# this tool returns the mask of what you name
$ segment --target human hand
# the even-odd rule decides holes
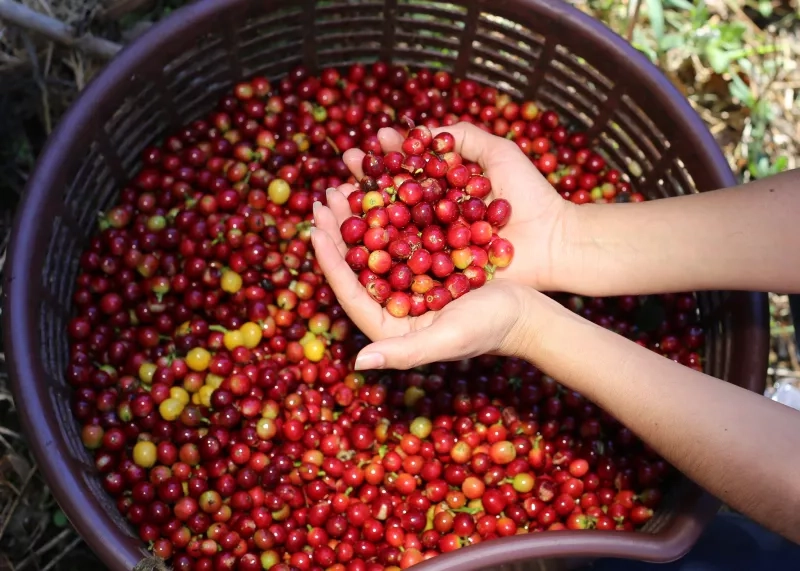
[[[449,132],[455,137],[455,148],[465,159],[476,162],[482,167],[493,188],[486,202],[502,197],[511,203],[512,212],[509,222],[501,230],[501,236],[512,243],[517,253],[509,266],[498,270],[495,277],[511,280],[546,291],[559,290],[560,285],[557,266],[567,258],[569,232],[576,209],[575,205],[562,199],[513,141],[492,135],[469,123],[462,122],[451,126],[433,129],[431,133]],[[343,184],[335,191],[328,192],[328,206],[333,217],[325,216],[315,223],[332,237],[343,256],[347,249],[340,237],[339,225],[352,214],[346,197],[357,188],[351,184]],[[384,128],[377,133],[384,152],[400,151],[404,136],[391,128]],[[363,151],[352,149],[345,152],[343,159],[358,181],[363,177],[362,165]]]
[[[358,354],[355,366],[356,370],[375,369],[396,369],[405,370],[433,362],[458,360],[490,353],[521,357],[530,339],[532,331],[528,323],[534,296],[545,297],[532,289],[507,280],[492,280],[482,287],[449,303],[440,311],[430,311],[418,317],[395,318],[368,294],[342,256],[334,238],[328,233],[338,229],[330,211],[320,205],[315,205],[315,224],[311,237],[318,262],[342,307],[357,327],[373,341]]]

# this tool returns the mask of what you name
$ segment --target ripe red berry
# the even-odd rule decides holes
[[[379,275],[382,275],[388,273],[392,265],[391,255],[385,250],[375,250],[369,254],[367,266],[371,271]]]
[[[400,291],[394,291],[389,297],[386,302],[386,309],[393,317],[400,318],[406,317],[409,313],[411,309],[411,299],[407,293]]]
[[[422,155],[425,150],[425,145],[423,141],[419,139],[415,138],[408,138],[403,141],[402,148],[403,152],[408,155]]]
[[[449,248],[456,249],[466,248],[470,243],[472,237],[470,228],[462,224],[453,224],[448,228],[446,236],[446,243]]]
[[[497,238],[490,244],[488,253],[489,257],[489,262],[496,267],[501,268],[507,267],[513,259],[514,251],[513,245],[508,241],[501,238]]]
[[[459,209],[457,204],[452,200],[445,198],[437,202],[434,208],[434,210],[437,220],[443,224],[449,224],[455,222],[459,216]]]
[[[488,205],[486,213],[486,221],[496,228],[501,228],[506,225],[511,215],[511,205],[507,200],[500,198],[494,200]]]
[[[431,267],[432,261],[430,252],[424,249],[419,249],[413,252],[407,263],[415,275],[416,274],[424,274],[428,272]]]
[[[456,273],[448,276],[444,281],[444,285],[450,293],[453,299],[457,299],[468,292],[471,289],[470,282],[467,276],[462,273]]]
[[[431,257],[431,273],[436,277],[442,279],[447,277],[454,271],[455,267],[453,261],[448,253],[441,251],[439,252],[434,252]]]
[[[377,302],[381,304],[384,304],[391,294],[391,286],[387,281],[379,278],[376,278],[368,283],[366,286],[367,291],[372,298]]]
[[[425,249],[432,253],[442,251],[446,246],[446,238],[444,232],[440,226],[426,226],[422,231],[421,240],[422,238],[422,244]]]
[[[392,258],[399,260],[406,260],[412,255],[412,249],[407,240],[399,238],[389,243],[388,250]]]
[[[423,196],[422,188],[420,184],[413,180],[407,180],[401,184],[397,191],[398,198],[404,203],[410,206],[414,206],[422,200]]]
[[[362,240],[369,227],[366,221],[360,217],[352,216],[343,222],[340,229],[344,242],[349,245],[356,245]]]
[[[411,286],[414,275],[410,267],[404,264],[400,263],[391,268],[389,276],[389,283],[394,290],[400,291],[404,291],[410,288]]]
[[[455,139],[452,134],[446,132],[442,132],[433,137],[431,144],[431,149],[438,154],[441,155],[454,151],[455,147]]]
[[[455,188],[464,188],[468,182],[470,177],[469,169],[462,164],[458,164],[449,169],[446,176],[448,183]]]
[[[390,236],[387,230],[381,227],[368,228],[363,237],[363,244],[371,251],[382,250],[386,248],[390,241]]]
[[[465,190],[468,195],[480,199],[486,198],[491,192],[492,188],[490,180],[486,177],[481,175],[476,175],[470,177],[465,186]]]

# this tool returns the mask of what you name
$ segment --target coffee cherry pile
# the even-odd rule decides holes
[[[457,169],[447,136],[432,139],[417,152],[429,129],[466,121],[514,141],[566,199],[580,203],[643,200],[589,145],[585,134],[568,131],[554,114],[469,80],[454,80],[446,71],[410,70],[381,63],[325,70],[317,78],[301,67],[277,82],[258,77],[237,85],[212,112],[142,152],[142,168],[99,222],[99,230],[82,254],[73,299],[75,314],[67,328],[71,348],[65,377],[74,389],[71,406],[105,489],[146,545],[178,571],[371,571],[403,569],[441,553],[509,535],[586,528],[632,531],[651,518],[673,471],[628,430],[584,398],[521,360],[488,356],[405,371],[354,372],[354,357],[367,341],[345,315],[320,270],[309,241],[313,202],[325,202],[325,189],[354,181],[340,155],[356,146],[368,152],[364,170],[379,186],[354,193],[360,222],[408,237],[432,227],[450,228],[470,222],[469,256],[451,242],[449,259],[462,274],[432,274],[445,285],[450,277],[501,265],[511,250],[477,253],[502,239],[493,236],[508,215],[507,207],[490,205],[478,216],[490,184],[472,164]],[[700,370],[704,331],[698,324],[694,294],[588,299],[559,293],[554,297],[580,315],[684,365]],[[380,127],[396,127],[407,139],[400,167],[430,154],[424,179],[438,180],[444,196],[410,205],[403,197],[419,181],[416,167],[405,185],[380,182],[399,158],[383,154],[376,133]],[[407,250],[393,239],[371,252],[388,252],[396,269],[405,263],[412,279],[429,271],[411,268],[411,251],[443,252],[409,237]],[[492,225],[491,233],[471,230],[481,219]],[[428,205],[432,213],[414,219],[414,208]],[[395,210],[411,219],[397,223]],[[393,277],[384,267],[372,272]]]
[[[496,235],[496,231],[507,223],[511,215],[511,204],[506,200],[498,197],[486,205],[484,199],[491,193],[491,184],[479,165],[464,160],[455,150],[455,138],[448,131],[433,135],[427,126],[413,127],[402,145],[402,153],[395,151],[381,155],[367,153],[362,160],[363,177],[359,182],[359,190],[348,196],[353,215],[341,224],[343,241],[350,247],[345,258],[373,299],[383,305],[393,317],[418,316],[430,310],[437,311],[469,291],[483,286],[497,268],[507,267],[512,261],[514,250],[511,242]]]

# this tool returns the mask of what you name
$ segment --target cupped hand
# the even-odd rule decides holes
[[[431,133],[449,132],[455,137],[457,151],[466,159],[480,164],[492,185],[492,191],[486,201],[501,198],[507,199],[513,208],[508,224],[499,230],[499,234],[511,242],[515,249],[515,256],[510,266],[497,271],[496,277],[511,280],[546,291],[558,290],[557,262],[565,258],[569,235],[568,226],[576,206],[561,198],[514,142],[488,133],[469,123],[462,122],[451,126],[433,129]],[[335,191],[328,192],[328,205],[333,215],[316,223],[335,240],[343,256],[346,252],[346,247],[339,237],[339,225],[352,214],[346,198],[356,187],[351,184],[344,184]],[[401,150],[403,136],[391,127],[379,130],[378,136],[384,152]],[[363,177],[362,165],[363,151],[352,149],[345,152],[343,159],[358,181]]]
[[[540,294],[532,289],[508,280],[493,280],[446,305],[441,311],[430,311],[418,317],[396,318],[372,299],[343,258],[334,237],[329,233],[331,228],[336,229],[331,211],[318,204],[315,208],[316,227],[312,231],[311,238],[318,262],[342,307],[358,328],[373,341],[358,354],[355,366],[356,370],[375,369],[408,369],[434,362],[458,360],[489,353],[520,357],[530,339],[530,328],[527,322],[533,297]]]

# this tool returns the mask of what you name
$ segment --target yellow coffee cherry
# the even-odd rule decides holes
[[[189,403],[190,397],[188,393],[184,388],[178,386],[174,386],[170,388],[170,398],[181,402],[184,406]]]
[[[181,324],[176,328],[175,333],[176,335],[180,336],[189,334],[191,331],[191,321],[186,321]]]
[[[159,412],[163,419],[167,421],[175,421],[181,414],[185,405],[180,401],[173,398],[166,398],[159,406]]]
[[[373,208],[384,207],[384,201],[382,193],[379,191],[370,191],[365,194],[362,201],[362,209],[364,214]]]
[[[243,344],[247,349],[252,349],[257,347],[261,341],[262,337],[262,332],[261,328],[257,323],[251,322],[247,322],[241,326],[239,330],[243,339]]]
[[[298,342],[303,347],[310,342],[316,340],[317,338],[318,337],[309,331],[307,331],[304,335]]]
[[[220,284],[221,289],[226,292],[231,294],[235,294],[241,289],[243,282],[241,276],[231,270],[225,270],[222,274]]]
[[[205,383],[206,385],[210,386],[214,389],[219,388],[222,383],[224,378],[218,375],[212,373],[206,374]]]
[[[206,370],[210,364],[211,354],[205,348],[199,347],[195,347],[189,351],[186,357],[186,363],[188,367],[194,371],[199,372]]]
[[[411,386],[406,389],[404,396],[404,403],[406,407],[413,407],[419,400],[425,396],[425,391],[419,387]]]
[[[157,457],[157,447],[153,442],[147,441],[138,441],[133,448],[133,461],[139,466],[143,468],[151,468],[156,463]]]
[[[205,407],[211,407],[211,397],[215,389],[209,385],[205,385],[194,395],[197,396],[200,404]]]
[[[244,337],[241,331],[237,329],[238,330],[234,330],[226,332],[223,337],[223,343],[228,350],[231,351],[237,347],[244,346]]]
[[[274,178],[268,186],[268,198],[274,203],[278,205],[283,205],[289,200],[291,193],[291,188],[288,182],[280,178]]]
[[[309,331],[315,334],[321,334],[326,332],[329,330],[331,323],[330,317],[324,313],[317,313],[310,318],[308,323]]]
[[[154,363],[144,362],[139,368],[139,377],[142,382],[149,385],[152,381],[155,372],[156,372],[157,367]]]
[[[305,152],[309,149],[310,145],[309,137],[304,133],[296,133],[292,138],[297,145],[299,153]]]
[[[303,347],[304,356],[312,362],[319,362],[324,357],[326,349],[326,345],[321,339],[315,339],[306,343]]]

